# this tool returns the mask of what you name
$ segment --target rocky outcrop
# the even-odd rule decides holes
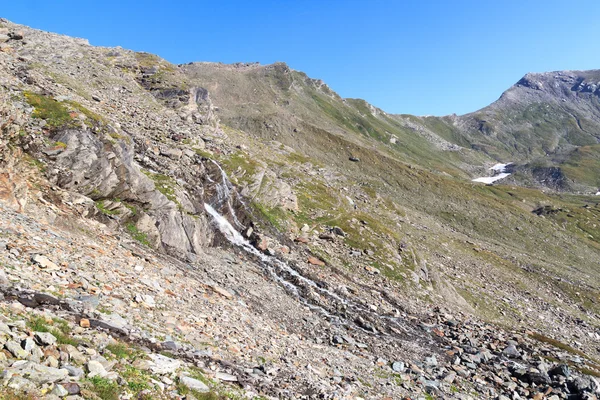
[[[84,129],[69,129],[53,135],[53,140],[65,144],[65,148],[55,155],[50,156],[53,161],[49,172],[52,176],[51,180],[63,188],[84,194],[97,201],[118,199],[120,206],[112,210],[113,215],[125,214],[124,222],[134,223],[137,230],[148,238],[150,244],[180,258],[189,258],[191,254],[201,254],[203,248],[210,243],[212,235],[206,219],[202,214],[202,209],[198,209],[189,201],[183,207],[176,191],[171,187],[164,188],[165,194],[160,191],[160,187],[149,176],[154,176],[151,172],[144,173],[134,160],[134,149],[128,136],[116,141],[102,140],[92,131]]]

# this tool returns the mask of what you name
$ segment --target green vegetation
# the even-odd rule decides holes
[[[28,394],[26,393],[20,392],[11,388],[3,387],[1,392],[0,395],[0,400],[37,400],[40,398],[39,397],[32,394]]]
[[[231,176],[236,176],[240,182],[245,183],[250,182],[252,177],[256,174],[259,166],[258,162],[242,152],[237,152],[225,159],[219,161],[227,173]]]
[[[576,349],[569,345],[552,338],[543,335],[538,333],[534,333],[530,335],[531,338],[540,342],[545,343],[572,354],[580,356],[587,360],[592,362],[597,365],[599,362],[593,358],[581,351]]]
[[[129,223],[127,224],[126,225],[126,229],[135,240],[146,246],[151,247],[151,245],[146,234],[142,232],[140,232],[134,223]]]
[[[65,104],[57,101],[51,97],[38,94],[31,92],[25,92],[25,98],[30,105],[34,107],[33,117],[42,119],[46,121],[48,127],[52,130],[56,130],[70,126],[74,124],[73,118]]]
[[[40,316],[33,316],[27,321],[27,325],[32,331],[39,332],[48,332],[53,334],[56,338],[59,344],[68,344],[76,346],[80,344],[80,342],[70,336],[71,330],[67,322],[58,318],[46,319]]]
[[[139,351],[136,350],[123,343],[118,342],[120,343],[110,344],[106,346],[106,350],[110,351],[117,359],[130,359],[134,358],[139,355]]]
[[[276,228],[280,230],[282,229],[283,225],[288,218],[286,211],[280,207],[273,207],[269,208],[257,202],[253,202],[252,207],[269,223]]]
[[[127,385],[128,389],[132,391],[136,395],[143,390],[152,389],[150,381],[152,377],[150,373],[146,371],[142,371],[131,366],[126,365],[122,371],[120,371],[120,375],[127,381]]]
[[[113,215],[117,215],[120,213],[119,210],[110,210],[106,208],[105,204],[105,200],[96,200],[95,203],[98,210],[103,214],[109,216]]]
[[[149,171],[142,169],[142,172],[151,179],[152,179],[155,185],[156,189],[177,205],[179,209],[183,208],[181,204],[177,198],[175,194],[175,188],[177,184],[173,179],[168,176],[163,174],[153,173]]]
[[[119,400],[120,389],[117,383],[108,379],[96,376],[89,379],[89,382],[91,385],[90,389],[102,400]]]
[[[99,115],[89,110],[77,102],[68,100],[60,102],[49,96],[26,91],[24,92],[25,98],[30,105],[34,107],[33,117],[45,120],[48,128],[53,131],[57,131],[61,129],[77,127],[79,123],[76,118],[79,113],[85,117],[83,123],[90,128],[98,128],[106,126],[106,120]]]

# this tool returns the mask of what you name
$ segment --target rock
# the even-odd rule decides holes
[[[436,359],[435,355],[432,355],[432,356],[425,358],[424,362],[426,366],[434,367],[438,365],[437,359]]]
[[[56,368],[60,367],[59,366],[59,362],[56,358],[52,356],[48,356],[46,359],[46,364],[51,367]]]
[[[309,264],[320,266],[325,266],[325,262],[313,256],[309,256],[307,261],[308,261]]]
[[[68,395],[76,395],[80,394],[80,387],[78,383],[74,382],[63,382],[65,383],[61,383],[61,385],[68,393]]]
[[[164,148],[160,150],[160,154],[168,157],[175,160],[179,160],[182,156],[183,154],[182,150],[170,148]]]
[[[548,375],[551,377],[556,376],[562,376],[566,378],[568,378],[571,374],[571,372],[569,366],[565,364],[561,364],[557,366],[548,371]]]
[[[199,380],[192,378],[188,376],[180,376],[179,378],[179,382],[191,390],[195,390],[201,392],[209,392],[210,388],[205,384]]]
[[[31,260],[41,268],[43,269],[50,270],[60,270],[60,267],[53,262],[48,259],[47,257],[42,255],[37,254],[33,256],[32,256]]]
[[[348,158],[350,159],[349,160],[353,162],[359,162],[360,160],[359,158],[352,156]]]
[[[211,285],[210,288],[215,292],[228,299],[232,299],[233,297],[233,296],[230,292],[225,289],[215,285]]]
[[[222,381],[231,382],[237,382],[238,380],[236,376],[229,374],[221,372],[217,372],[215,375],[216,378]]]
[[[50,383],[54,383],[65,379],[68,375],[68,371],[64,369],[60,369],[49,367],[30,361],[20,361],[15,363],[9,368],[5,372],[9,374],[16,374],[27,377],[30,381],[39,385]]]
[[[174,372],[181,367],[181,361],[174,359],[158,354],[150,354],[149,356],[154,364],[150,368],[151,372],[157,374],[161,375],[170,374]]]
[[[28,356],[28,352],[23,349],[20,344],[14,341],[10,340],[4,344],[4,346],[15,358],[20,359],[24,359]]]
[[[20,391],[23,392],[31,390],[34,390],[36,385],[34,383],[27,379],[17,375],[11,377],[8,382],[7,387],[16,391]]]
[[[591,385],[591,380],[587,377],[575,377],[572,382],[568,382],[568,386],[569,390],[573,393],[581,393],[589,389]]]
[[[96,101],[97,102],[101,102],[101,98],[100,97],[96,95],[92,95],[92,100]]]
[[[63,368],[68,371],[69,376],[77,378],[81,377],[85,374],[84,373],[83,369],[80,368],[75,366],[69,365],[63,365]]]
[[[403,373],[406,370],[404,362],[398,361],[395,362],[391,364],[393,365],[391,366],[392,370],[399,373]]]
[[[90,360],[87,364],[88,375],[89,379],[95,376],[104,377],[108,374],[104,366],[98,361],[94,360]]]
[[[172,341],[166,341],[161,343],[161,348],[172,352],[177,352],[179,348],[179,347],[176,342]]]
[[[27,353],[31,353],[34,348],[36,348],[36,346],[35,341],[31,338],[27,338],[23,340],[22,339],[21,346]]]
[[[35,332],[34,335],[35,340],[38,345],[45,346],[51,346],[56,344],[57,340],[55,336],[48,332]]]
[[[65,387],[60,384],[56,384],[52,390],[51,393],[52,394],[59,397],[65,397],[69,395],[70,393]]]
[[[506,347],[503,351],[503,354],[508,357],[513,358],[517,358],[521,356],[520,352],[518,350],[515,345],[511,344],[510,345]]]
[[[344,237],[348,235],[339,227],[338,226],[334,226],[332,232],[339,236],[340,236]]]
[[[11,38],[6,34],[0,34],[0,43],[8,42],[7,41]]]
[[[11,32],[7,35],[13,40],[21,40],[25,37],[24,36],[23,32],[19,31],[14,31],[12,32]]]

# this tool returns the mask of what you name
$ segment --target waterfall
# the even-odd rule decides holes
[[[240,225],[231,206],[231,195],[233,186],[229,181],[226,174],[218,164],[213,161],[222,173],[222,182],[217,185],[217,202],[213,205],[204,203],[205,210],[212,218],[217,228],[231,244],[256,257],[261,261],[259,264],[270,278],[279,284],[289,293],[309,309],[320,313],[332,322],[358,329],[369,334],[386,335],[386,333],[368,330],[362,326],[344,316],[334,314],[321,306],[309,301],[302,293],[302,287],[307,288],[330,300],[333,304],[334,309],[340,307],[344,310],[352,311],[358,314],[375,315],[386,325],[391,323],[408,333],[409,326],[398,318],[378,314],[367,307],[351,300],[344,298],[333,292],[321,286],[314,281],[304,276],[285,262],[271,256],[264,254],[258,250],[229,222],[227,218],[219,213],[215,207],[219,207],[226,201],[234,223]]]
[[[246,227],[239,221],[231,203],[231,195],[233,187],[226,173],[222,168],[216,161],[211,159],[210,161],[218,168],[221,174],[221,182],[216,184],[217,197],[217,201],[216,206],[219,207],[225,203],[227,207],[235,225],[242,229]],[[212,182],[214,182],[209,176],[208,179]]]

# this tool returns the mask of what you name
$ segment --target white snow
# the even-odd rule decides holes
[[[500,163],[498,163],[496,164],[489,169],[495,172],[504,173],[506,169],[506,167],[512,164],[513,163],[508,163],[504,164]]]
[[[501,179],[505,178],[511,174],[509,173],[500,173],[500,174],[490,177],[482,177],[471,180],[474,182],[479,182],[483,183],[490,184]]]
[[[596,196],[600,196],[600,192],[599,190],[596,194]]]
[[[497,163],[489,169],[494,172],[494,175],[489,177],[482,177],[471,180],[474,182],[478,182],[482,183],[491,184],[499,180],[503,179],[507,177],[512,174],[506,172],[506,167],[512,164],[511,162],[505,164],[501,163]]]

